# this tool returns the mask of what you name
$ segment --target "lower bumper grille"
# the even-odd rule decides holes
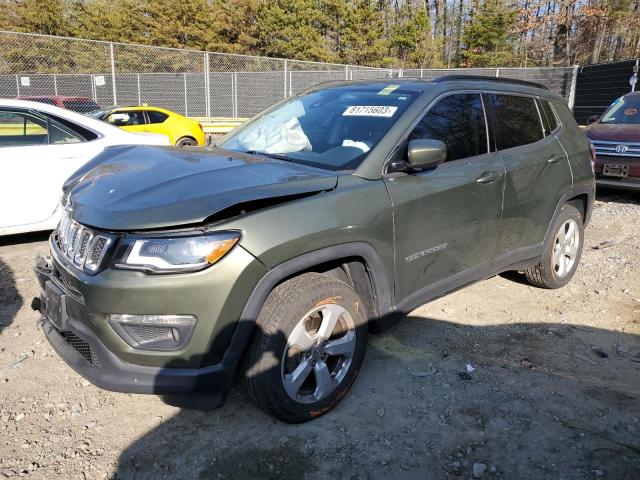
[[[99,359],[89,344],[85,341],[76,335],[72,332],[63,332],[62,335],[67,342],[88,362],[93,365],[97,367],[102,367]]]

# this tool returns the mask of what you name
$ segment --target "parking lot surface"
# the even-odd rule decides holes
[[[331,413],[304,425],[286,425],[263,414],[238,391],[234,391],[223,408],[212,412],[188,411],[165,405],[156,397],[105,392],[84,381],[59,359],[36,326],[37,314],[30,309],[30,301],[39,292],[32,269],[35,255],[47,253],[46,233],[0,239],[0,477],[67,478],[321,479],[326,478],[369,479],[493,478],[640,479],[640,195],[609,192],[599,196],[576,276],[567,287],[556,291],[531,288],[517,272],[496,276],[417,309],[402,322],[383,333],[370,336],[364,367],[347,398]]]

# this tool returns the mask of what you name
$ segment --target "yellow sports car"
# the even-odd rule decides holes
[[[183,116],[167,109],[143,105],[128,107],[116,107],[111,109],[99,110],[89,113],[89,115],[131,132],[147,132],[163,134],[169,137],[171,143],[177,146],[206,146],[206,138],[201,124],[197,121]]]

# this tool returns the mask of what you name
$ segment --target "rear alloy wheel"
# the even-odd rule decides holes
[[[176,146],[180,147],[197,146],[198,144],[196,140],[192,138],[188,137],[182,137],[176,142]]]
[[[581,256],[584,234],[583,218],[580,212],[572,205],[564,205],[554,223],[552,230],[552,234],[545,243],[543,254],[539,263],[525,271],[526,278],[531,284],[543,288],[560,288],[570,281],[576,270]]]
[[[574,219],[569,219],[563,223],[555,238],[553,249],[553,269],[557,276],[562,279],[573,269],[578,253],[578,249],[580,245],[580,236],[578,224]]]
[[[367,325],[361,302],[353,288],[339,280],[322,274],[308,273],[284,282],[273,290],[267,299],[258,318],[256,330],[245,359],[244,374],[244,384],[251,398],[264,410],[282,420],[294,423],[307,421],[329,411],[342,399],[355,379],[363,361],[366,345]]]

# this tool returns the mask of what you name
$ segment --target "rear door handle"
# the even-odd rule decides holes
[[[500,173],[502,172],[493,171],[491,172],[486,172],[476,179],[476,182],[484,184],[493,182],[500,178],[502,174]]]
[[[565,157],[558,155],[554,155],[556,156],[553,156],[547,160],[547,163],[557,163]]]

